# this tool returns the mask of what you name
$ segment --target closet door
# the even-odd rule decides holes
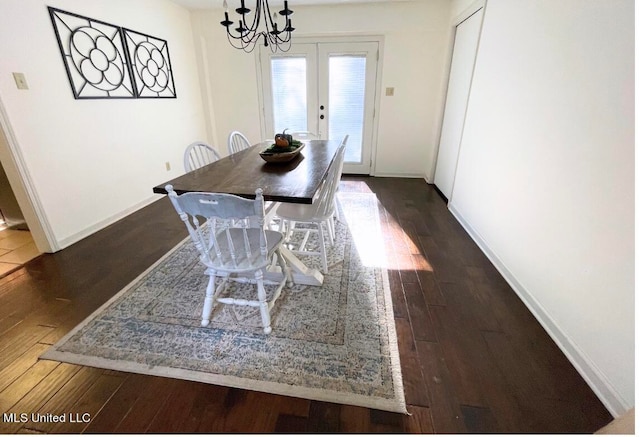
[[[467,105],[482,20],[482,10],[478,10],[456,27],[455,39],[442,127],[434,182],[437,187],[447,199],[451,197],[458,157],[459,148],[462,136]]]

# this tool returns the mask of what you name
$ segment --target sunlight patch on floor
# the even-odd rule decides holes
[[[363,265],[370,267],[378,267],[387,269],[408,270],[420,270],[433,271],[432,267],[420,250],[397,222],[391,216],[384,228],[378,220],[363,221],[362,217],[367,216],[355,209],[348,208],[343,211],[344,217]],[[393,237],[395,245],[402,245],[402,254],[395,254],[389,242],[385,242],[385,235]]]
[[[392,238],[397,249],[396,254],[395,265],[391,265],[386,268],[394,268],[400,270],[433,271],[432,266],[424,256],[421,249],[416,245],[411,236],[407,234],[399,223],[388,213],[387,222],[384,232]],[[392,250],[389,246],[388,250]]]

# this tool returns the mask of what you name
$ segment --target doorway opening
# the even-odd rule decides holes
[[[0,161],[0,277],[5,276],[21,267],[27,262],[42,254],[36,246],[21,209],[17,201],[13,190],[10,185],[3,166]]]

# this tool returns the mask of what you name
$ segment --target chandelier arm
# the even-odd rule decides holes
[[[266,10],[265,29],[266,34],[271,34],[271,32],[269,26],[270,25],[272,30],[277,30],[277,22],[273,21],[270,9],[268,2],[266,2],[266,7],[265,5]],[[261,2],[264,0],[257,0]]]
[[[253,50],[257,41],[257,37],[250,40],[227,33],[228,40],[231,46],[235,48],[235,49],[239,49],[249,53]],[[234,41],[239,41],[240,43],[239,45]],[[246,48],[251,47],[250,50]]]
[[[257,0],[256,5],[256,9],[254,12],[253,21],[250,29],[249,30],[250,32],[255,33],[259,25],[262,13],[262,0]]]
[[[256,6],[251,27],[247,27],[246,15],[251,10],[244,8],[244,0],[241,8],[235,10],[239,15],[239,19],[238,28],[234,29],[238,35],[233,35],[231,27],[232,23],[228,19],[227,13],[225,10],[225,21],[220,23],[226,27],[227,38],[232,47],[243,50],[248,53],[252,52],[260,39],[264,40],[264,45],[269,47],[272,53],[276,53],[279,50],[286,52],[291,48],[292,33],[294,29],[291,25],[291,21],[289,16],[294,12],[288,8],[288,2],[285,0],[285,9],[279,12],[284,18],[284,25],[282,29],[278,29],[277,16],[275,22],[272,17],[268,0],[256,0]],[[264,20],[264,30],[259,30],[263,14],[267,14]]]
[[[270,43],[271,42],[274,44],[278,44],[287,43],[291,41],[291,32],[285,32],[283,31],[276,35],[272,34],[269,34]],[[280,36],[284,34],[286,34],[284,37]]]

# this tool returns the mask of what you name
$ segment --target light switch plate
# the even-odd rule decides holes
[[[23,73],[16,72],[12,72],[17,88],[25,90],[29,89],[27,84],[26,79]]]
[[[394,87],[388,87],[387,86],[385,95],[388,96],[394,96]]]

